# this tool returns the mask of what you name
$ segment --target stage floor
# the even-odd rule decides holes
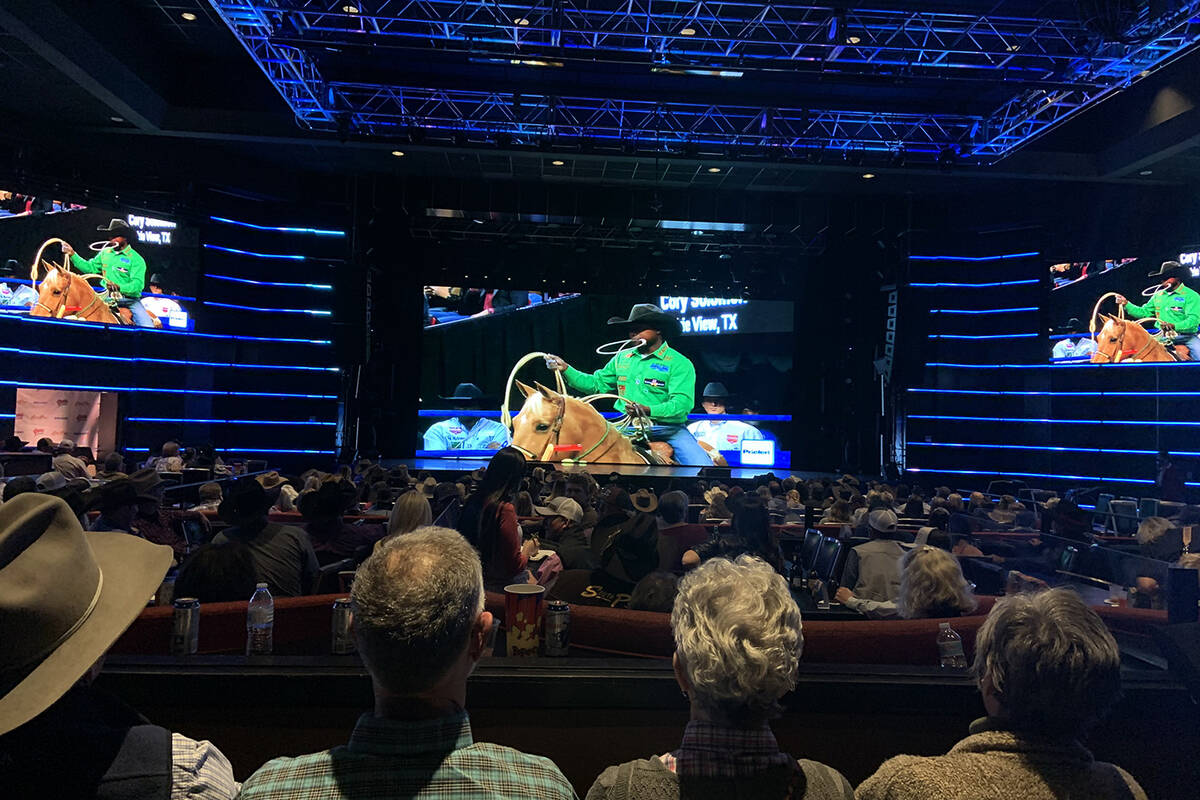
[[[833,473],[751,467],[726,468],[714,467],[602,464],[589,464],[579,465],[554,465],[566,472],[583,471],[596,476],[606,476],[615,472],[627,477],[671,478],[699,477],[702,470],[708,470],[708,474],[735,479],[749,479],[772,472],[781,479],[790,475],[800,479],[827,478],[835,479],[840,476]],[[449,473],[455,475],[469,472],[487,465],[489,459],[478,457],[460,458],[427,458],[385,459],[380,462],[384,467],[405,464],[413,474],[426,471],[435,475]]]

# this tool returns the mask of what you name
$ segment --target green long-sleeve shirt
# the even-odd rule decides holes
[[[1141,306],[1129,303],[1124,307],[1128,316],[1134,319],[1157,317],[1160,321],[1174,325],[1178,334],[1195,334],[1200,324],[1200,294],[1185,285],[1180,284],[1173,292],[1161,291],[1151,297],[1149,302]]]
[[[71,254],[71,264],[82,273],[101,274],[105,280],[113,283],[125,297],[136,298],[140,296],[145,284],[146,262],[132,247],[128,245],[119,251],[109,248],[102,250],[89,261],[76,253]]]
[[[633,350],[615,354],[604,367],[590,374],[569,367],[563,372],[564,380],[573,389],[590,394],[614,391],[628,400],[649,407],[652,422],[670,425],[683,424],[695,404],[695,369],[690,360],[664,343],[652,353],[644,355]],[[624,411],[624,402],[618,401],[614,406],[620,411]]]

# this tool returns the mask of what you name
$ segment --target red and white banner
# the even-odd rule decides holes
[[[75,441],[77,446],[90,448],[94,454],[111,451],[115,442],[117,394],[109,392],[17,388],[14,433],[32,444],[42,438],[49,438],[57,443],[65,438]]]

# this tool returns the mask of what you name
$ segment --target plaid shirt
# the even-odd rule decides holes
[[[701,721],[690,721],[686,726],[680,747],[675,751],[658,757],[670,771],[684,776],[712,778],[733,778],[751,776],[775,767],[795,766],[797,762],[789,755],[780,751],[776,739],[767,724],[751,729],[728,728]]]
[[[573,787],[550,760],[494,744],[474,743],[467,712],[428,721],[402,721],[379,718],[368,712],[360,717],[347,746],[299,757],[273,759],[243,783],[240,800],[323,800],[387,798],[399,797],[444,800],[467,798],[577,800]]]

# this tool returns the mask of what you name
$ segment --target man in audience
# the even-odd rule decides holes
[[[971,724],[970,734],[945,755],[934,757],[898,756],[887,761],[857,789],[858,800],[921,800],[932,797],[966,797],[982,800],[1057,800],[1069,797],[1096,800],[1144,800],[1147,796],[1132,776],[1115,765],[1096,761],[1080,741],[1088,729],[1105,715],[1120,693],[1120,657],[1117,644],[1098,616],[1071,589],[1054,589],[1034,594],[1019,594],[999,600],[977,634],[974,671],[988,717]]]
[[[90,531],[118,531],[133,534],[133,521],[137,510],[138,494],[129,478],[116,478],[105,483],[97,489],[99,515],[90,525]]]
[[[664,493],[659,499],[658,508],[658,534],[657,545],[659,558],[658,569],[667,572],[681,573],[683,569],[681,559],[684,552],[708,540],[710,533],[707,527],[687,523],[688,497],[684,492],[675,490]]]
[[[372,679],[376,708],[360,717],[347,745],[305,756],[272,760],[252,775],[242,787],[243,800],[283,800],[388,797],[419,798],[576,798],[571,785],[551,761],[497,745],[473,742],[466,704],[467,678],[488,646],[493,616],[485,610],[481,563],[473,547],[461,535],[448,529],[426,528],[387,541],[359,568],[352,590],[355,635],[360,655]]]
[[[537,538],[558,553],[565,569],[591,569],[594,565],[591,558],[587,533],[583,526],[584,513],[578,503],[570,497],[559,497],[548,500],[546,506],[535,506],[533,510],[543,518],[542,534]]]
[[[578,503],[584,514],[579,524],[582,528],[593,528],[597,523],[599,516],[595,508],[599,490],[598,485],[593,477],[587,472],[572,472],[567,475],[566,482],[566,496]]]
[[[199,500],[200,502],[191,509],[194,511],[217,511],[223,498],[223,492],[220,484],[215,482],[209,482],[201,485],[198,490]]]
[[[120,700],[94,687],[107,650],[139,614],[161,581],[172,560],[171,549],[118,533],[85,533],[69,507],[60,499],[30,492],[0,506],[0,634],[4,652],[0,660],[0,785],[5,798],[151,798],[227,800],[238,792],[229,761],[207,741],[196,741],[150,724]]]
[[[116,451],[112,451],[106,455],[101,463],[101,469],[96,473],[96,478],[103,481],[110,480],[120,477],[127,477],[127,473],[124,472],[125,466],[125,460],[123,454]]]
[[[62,439],[55,450],[56,454],[52,461],[53,469],[59,472],[68,479],[88,478],[87,465],[83,460],[73,454],[76,447],[74,440]]]
[[[299,528],[268,522],[267,515],[272,503],[261,485],[251,477],[239,479],[219,508],[220,517],[231,526],[215,536],[212,543],[221,544],[227,541],[240,541],[249,548],[254,562],[257,580],[267,582],[273,596],[299,596],[307,593],[319,568],[312,544],[307,534]]]
[[[840,584],[850,588],[854,595],[865,600],[889,601],[898,599],[900,588],[900,561],[907,550],[900,544],[903,535],[897,528],[899,518],[889,509],[876,509],[866,515],[871,541],[856,546],[848,553]]]
[[[163,444],[160,456],[149,460],[146,464],[147,469],[151,467],[160,472],[181,472],[183,468],[183,460],[180,454],[180,446],[178,442],[169,441]]]

